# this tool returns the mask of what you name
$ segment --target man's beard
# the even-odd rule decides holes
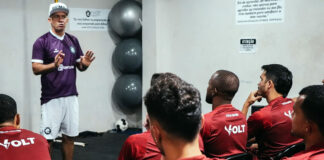
[[[212,104],[212,101],[213,97],[208,95],[206,95],[206,102],[210,104]]]

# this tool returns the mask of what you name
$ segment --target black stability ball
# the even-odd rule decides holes
[[[124,109],[133,110],[138,108],[141,106],[142,98],[142,82],[140,76],[136,75],[128,74],[130,75],[123,75],[118,78],[115,83],[113,89],[112,93],[113,99],[116,105],[122,109]]]
[[[142,68],[142,48],[141,43],[139,40],[135,39],[126,39],[119,43],[115,49],[113,54],[112,57],[113,64],[116,69],[120,72],[125,74],[134,73],[140,73],[140,72]]]

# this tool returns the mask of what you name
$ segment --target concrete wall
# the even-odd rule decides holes
[[[211,0],[195,1],[197,0],[144,0],[143,3],[143,46],[144,52],[143,63],[143,72],[148,74],[143,74],[143,94],[147,91],[152,72],[172,72],[177,74],[184,79],[196,86],[201,92],[204,113],[211,111],[211,106],[204,101],[209,78],[216,70],[225,69],[235,72],[240,78],[240,88],[233,101],[236,108],[241,109],[244,102],[251,91],[257,89],[262,64],[279,63],[285,65],[291,70],[294,76],[293,82],[293,86],[288,96],[292,97],[297,96],[299,91],[304,87],[311,84],[320,84],[324,76],[323,70],[324,66],[322,62],[324,58],[324,32],[323,28],[324,22],[322,16],[324,13],[323,7],[324,1],[320,0],[306,1],[308,0],[285,0],[284,23],[276,23],[245,25],[236,25],[235,16],[235,1]],[[239,39],[248,37],[257,38],[257,51],[253,54],[243,54],[239,53]],[[258,104],[266,104],[265,100]],[[152,13],[155,18],[152,18]]]
[[[50,26],[47,20],[49,4],[55,2],[52,0],[17,0],[7,1],[1,0],[0,13],[2,16],[2,21],[0,27],[0,34],[2,37],[0,41],[1,57],[0,62],[1,83],[0,92],[7,94],[15,98],[18,104],[18,111],[21,115],[22,119],[22,127],[39,133],[40,115],[40,76],[33,75],[31,67],[32,45],[37,38],[49,31]],[[80,131],[88,130],[97,131],[105,131],[114,127],[114,123],[117,119],[122,117],[126,118],[129,122],[130,127],[141,127],[141,111],[126,115],[113,104],[111,98],[111,92],[118,75],[113,72],[111,58],[115,45],[108,32],[109,31],[70,31],[68,25],[66,31],[74,35],[78,38],[84,52],[89,49],[93,50],[96,55],[96,59],[90,68],[85,72],[77,72],[77,85],[79,94],[80,114]],[[71,8],[83,8],[110,9],[119,0],[94,0],[90,1],[68,0],[61,0]]]
[[[204,102],[207,83],[212,73],[219,69],[227,69],[236,73],[241,81],[241,85],[233,103],[239,110],[250,91],[257,89],[261,64],[280,63],[291,69],[294,75],[294,84],[289,96],[294,97],[302,87],[311,84],[319,84],[324,76],[322,61],[324,57],[323,51],[324,33],[323,9],[324,1],[320,0],[309,1],[305,0],[285,0],[285,19],[283,23],[244,25],[235,25],[235,1],[207,0],[202,1],[190,0],[143,0],[143,95],[148,90],[151,75],[155,72],[173,72],[194,85],[201,91],[204,113],[209,112],[212,108]],[[30,58],[33,43],[40,36],[49,30],[50,26],[47,21],[48,6],[53,0],[14,0],[8,1],[0,0],[0,13],[3,18],[0,27],[0,46],[1,52],[0,67],[1,79],[0,92],[11,95],[17,100],[18,110],[22,115],[22,127],[38,132],[40,120],[40,77],[32,74]],[[103,131],[113,128],[114,120],[125,116],[133,127],[141,127],[141,113],[137,113],[126,115],[119,110],[111,101],[111,90],[118,75],[113,72],[111,62],[111,56],[115,46],[108,32],[90,31],[92,32],[70,31],[68,26],[66,31],[78,37],[83,50],[92,49],[96,54],[96,59],[91,67],[85,73],[78,73],[77,85],[79,93],[80,111],[80,131],[87,130]],[[70,8],[87,8],[110,9],[118,0],[95,0],[89,1],[63,0]],[[239,39],[247,37],[257,38],[257,50],[255,54],[239,54]],[[143,120],[146,111],[143,104]],[[260,104],[267,104],[263,100]]]

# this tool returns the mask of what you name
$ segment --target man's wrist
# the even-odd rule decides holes
[[[254,102],[246,101],[244,105],[244,107],[250,108],[248,107],[251,106],[253,103]]]

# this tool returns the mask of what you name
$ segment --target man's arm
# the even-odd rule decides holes
[[[244,115],[246,119],[246,117],[248,112],[249,107],[253,104],[258,100],[259,102],[262,98],[262,96],[256,95],[257,93],[257,91],[252,91],[254,92],[251,92],[249,96],[246,100],[243,106],[242,111],[243,117]]]
[[[88,50],[84,56],[81,56],[80,62],[76,65],[79,70],[81,71],[85,71],[90,65],[95,58],[94,53],[92,51]]]
[[[32,65],[33,73],[36,75],[38,75],[51,72],[52,71],[57,68],[58,68],[59,65],[63,63],[64,57],[64,52],[63,54],[61,50],[55,57],[54,60],[54,62],[49,64],[45,64],[33,62]]]

